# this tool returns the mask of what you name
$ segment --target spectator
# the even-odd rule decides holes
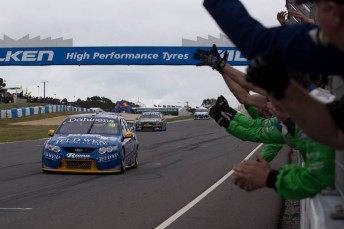
[[[293,147],[299,150],[305,163],[303,167],[291,164],[283,166],[280,170],[272,170],[267,161],[261,157],[258,157],[257,161],[246,161],[234,166],[235,176],[234,183],[246,191],[252,191],[266,186],[275,189],[282,198],[293,199],[300,199],[313,196],[325,188],[334,186],[335,174],[334,158],[335,153],[333,149],[318,143],[304,134],[302,130],[297,127],[293,130],[288,126],[288,131],[284,131],[272,126],[268,128],[262,127],[246,127],[239,124],[235,124],[236,117],[239,113],[230,108],[227,102],[223,97],[219,97],[216,103],[211,109],[210,114],[219,125],[226,128],[228,132],[239,137],[240,139],[268,143],[274,143],[283,144],[285,140]],[[284,113],[276,108],[271,110],[280,122],[287,124],[282,129],[288,125],[288,114]]]
[[[336,24],[331,25],[331,30],[327,29],[320,31],[319,28],[325,26],[319,16],[319,26],[305,23],[269,28],[264,27],[250,16],[242,4],[239,0],[204,0],[204,6],[227,36],[241,51],[248,59],[252,59],[258,54],[271,52],[274,48],[278,47],[280,51],[283,62],[288,69],[296,70],[314,73],[335,74],[340,74],[344,73],[344,69],[342,65],[344,61],[344,46],[342,18],[337,14],[330,15],[337,18],[328,18]],[[331,4],[330,10],[343,13],[342,5],[343,1],[333,0],[328,2],[319,1],[319,4]],[[331,42],[329,44],[323,36],[323,32]],[[322,13],[318,12],[318,15]]]
[[[205,0],[204,4],[207,9],[227,35],[249,59],[260,53],[267,53],[271,52],[273,48],[277,46],[279,50],[279,55],[282,63],[280,71],[285,67],[289,69],[295,69],[320,73],[337,73],[342,74],[344,69],[341,65],[344,61],[344,43],[343,2],[338,0],[320,1],[316,1],[318,10],[319,27],[315,25],[302,24],[279,27],[267,29],[250,17],[241,3],[237,0]],[[257,85],[265,89],[274,86],[274,83],[278,81],[279,88],[273,92],[289,95],[284,97],[281,104],[306,133],[318,141],[333,147],[340,149],[344,149],[344,122],[342,118],[344,111],[344,101],[335,102],[327,106],[313,99],[303,90],[293,82],[289,83],[288,78],[282,79],[278,72],[276,71],[271,74],[269,78],[264,74],[254,80]],[[257,84],[257,80],[263,80],[261,84]],[[324,38],[323,33],[327,37],[330,43]],[[309,107],[304,113],[304,107]],[[242,20],[236,20],[239,16]],[[314,115],[314,111],[317,111],[317,115]],[[319,31],[320,27],[324,31]],[[273,77],[275,81],[270,81]]]
[[[277,122],[272,125],[259,125],[230,107],[225,99],[221,95],[210,111],[210,116],[221,126],[225,127],[226,131],[240,139],[270,144],[271,149],[266,149],[262,156],[267,159],[260,158],[254,163],[249,162],[237,165],[235,168],[238,172],[236,174],[235,184],[247,191],[251,191],[265,186],[266,181],[268,180],[268,186],[276,188],[281,197],[295,199],[299,199],[315,195],[328,186],[333,186],[334,180],[334,150],[326,146],[321,145],[305,135],[302,130],[295,126],[286,113],[281,112],[276,108],[271,110],[279,119],[283,124]],[[285,166],[279,171],[272,170],[266,162],[273,159],[283,143],[286,143],[295,148],[299,149],[306,163],[306,167],[301,167]],[[230,76],[238,77],[237,71],[231,72],[232,70],[226,62],[226,54],[222,58],[217,50],[215,45],[212,50],[208,51],[199,50],[195,53],[194,58],[202,61],[198,66],[208,65],[219,71],[222,75],[227,83],[226,78]],[[313,89],[309,84],[308,77],[296,75],[295,77],[304,88]],[[286,183],[290,179],[301,181],[295,185],[292,183]],[[319,166],[318,170],[312,171],[316,164]],[[306,179],[311,179],[308,183],[304,183]],[[246,170],[248,163],[250,167]],[[277,150],[273,149],[277,146]],[[321,172],[324,176],[320,176]]]
[[[228,64],[226,64],[226,71],[222,72],[222,76],[228,87],[232,93],[237,99],[240,103],[244,104],[247,111],[251,118],[249,118],[242,114],[238,112],[233,118],[232,124],[233,128],[228,132],[233,132],[235,137],[238,131],[239,136],[240,134],[240,139],[244,140],[246,133],[245,129],[249,129],[251,127],[265,127],[263,132],[265,132],[265,129],[269,130],[273,130],[274,126],[278,124],[278,120],[275,118],[271,118],[271,114],[268,112],[266,104],[267,104],[267,100],[265,96],[258,94],[249,94],[250,90],[245,79],[245,73],[237,70]],[[278,153],[278,152],[283,146],[283,144],[266,144],[261,152],[261,154],[267,161],[271,161]],[[208,56],[201,56],[206,54],[206,52],[211,52],[215,54],[220,57],[215,44],[214,44],[212,50],[208,51],[198,50],[198,53],[194,53],[197,60],[202,58],[209,59]],[[227,59],[226,54],[223,59]],[[237,131],[235,127],[239,128]],[[241,130],[244,130],[241,134]]]

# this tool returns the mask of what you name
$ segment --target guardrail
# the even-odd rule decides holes
[[[312,198],[303,199],[300,203],[300,229],[344,229],[344,163],[344,151],[340,151],[336,150],[336,188],[334,189],[325,190],[321,193]]]
[[[16,118],[40,114],[58,112],[66,111],[87,112],[94,112],[94,109],[76,107],[65,105],[46,105],[44,106],[28,107],[18,108],[14,108],[3,110],[0,111],[0,119],[11,118]]]

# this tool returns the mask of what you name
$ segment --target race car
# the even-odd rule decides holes
[[[164,116],[161,112],[143,112],[139,117],[136,122],[135,125],[135,130],[138,131],[166,131],[167,129],[167,122]]]
[[[203,119],[209,120],[210,118],[208,109],[204,108],[197,108],[195,111],[194,116],[194,120],[205,120]]]
[[[42,151],[42,171],[47,172],[90,173],[124,173],[126,168],[131,167],[137,168],[138,164],[138,153],[139,145],[137,137],[128,127],[125,119],[120,116],[108,113],[103,114],[90,114],[72,115],[65,119],[56,130],[49,130],[50,138],[44,143]]]

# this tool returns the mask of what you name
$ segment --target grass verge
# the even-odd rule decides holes
[[[44,138],[48,138],[48,130],[52,129],[56,129],[58,125],[37,125],[33,126],[15,125],[10,125],[17,122],[23,122],[30,121],[39,120],[61,116],[64,116],[76,114],[76,112],[59,112],[53,113],[41,114],[12,119],[0,119],[0,142],[9,142],[29,140],[35,140]],[[189,115],[187,116],[179,116],[166,119],[168,122],[187,119],[190,119],[194,116]]]
[[[21,117],[22,118],[8,119],[0,119],[0,142],[8,142],[28,140],[35,140],[49,137],[48,136],[48,130],[54,129],[58,126],[56,125],[49,126],[45,125],[29,126],[15,125],[10,125],[17,122],[21,122],[37,120],[56,117],[61,116],[76,114],[76,112],[56,112],[58,113],[37,114],[37,115]]]

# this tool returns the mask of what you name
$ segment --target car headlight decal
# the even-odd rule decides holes
[[[59,146],[48,144],[46,144],[45,147],[45,149],[53,152],[58,153],[62,150],[61,149]]]
[[[103,154],[115,151],[117,151],[118,147],[116,146],[108,146],[106,147],[100,147],[98,151],[99,154]]]

